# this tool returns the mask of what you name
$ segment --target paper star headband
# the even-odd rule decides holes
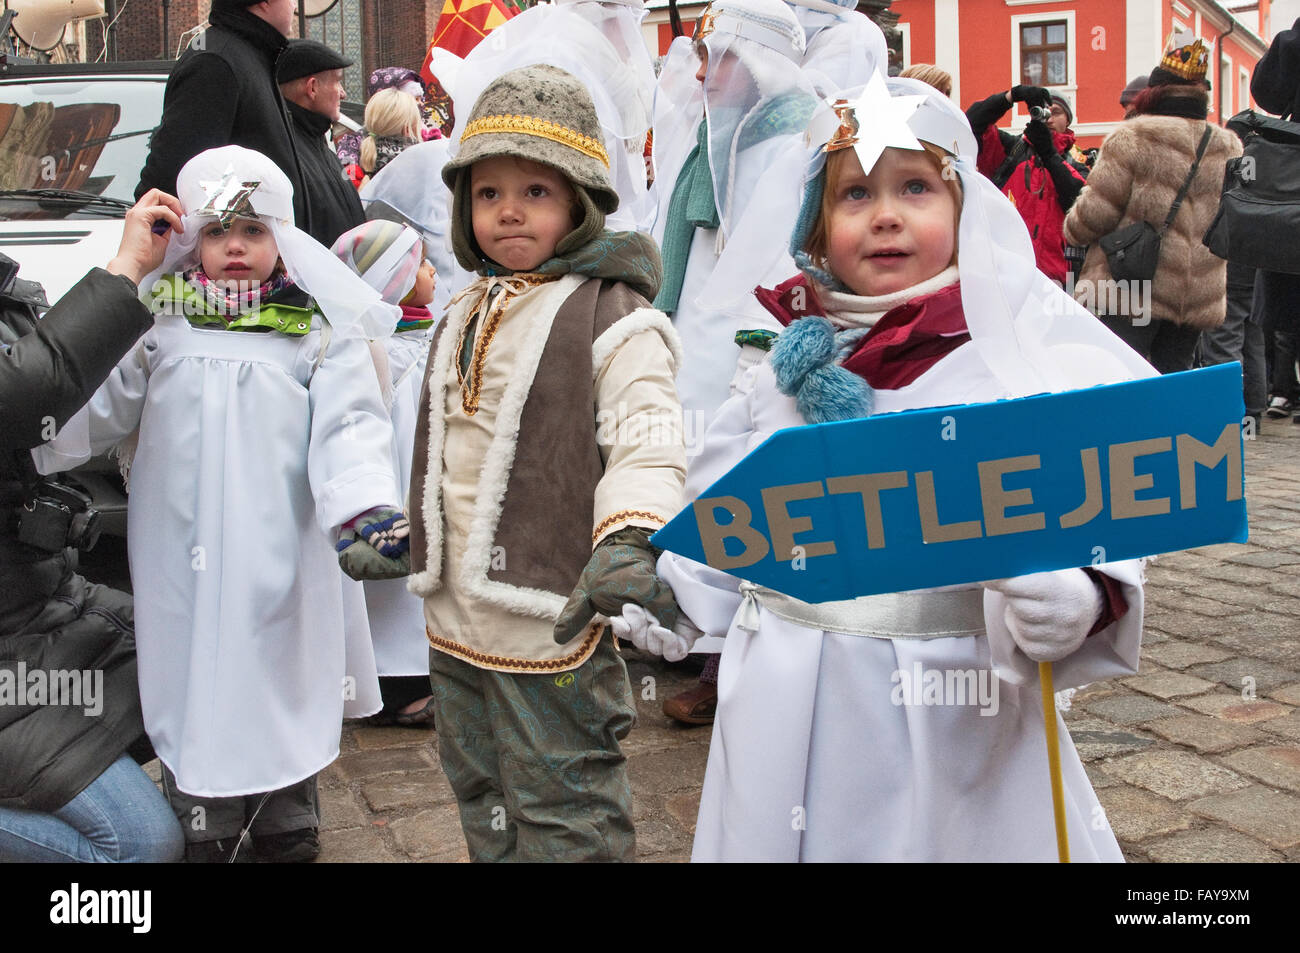
[[[891,97],[883,79],[877,72],[855,99],[826,100],[832,113],[821,112],[814,119],[807,133],[810,146],[824,141],[823,150],[827,153],[854,148],[865,175],[869,174],[887,147],[921,150],[922,145],[909,123],[927,97],[920,95],[903,95]]]
[[[258,214],[251,203],[252,194],[261,186],[261,181],[242,181],[242,176],[237,175],[233,166],[229,164],[219,181],[199,181],[199,186],[208,200],[196,213],[217,218],[223,230],[228,230],[235,219],[240,217],[256,218]]]

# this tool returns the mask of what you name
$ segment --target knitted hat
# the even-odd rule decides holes
[[[1072,125],[1074,120],[1072,109],[1069,103],[1064,97],[1054,94],[1050,97],[1052,103],[1060,106],[1066,115],[1067,122],[1067,126]]]
[[[414,229],[396,222],[384,220],[372,220],[347,231],[336,240],[330,250],[380,294],[388,304],[398,304],[411,292],[424,259],[422,239]]]
[[[383,89],[394,88],[401,88],[410,83],[417,83],[423,92],[426,84],[419,74],[409,68],[401,67],[381,67],[372,71],[367,82],[367,95],[372,96]]]
[[[342,69],[352,65],[354,61],[344,56],[323,43],[305,39],[301,40],[291,40],[276,62],[277,82],[281,84],[328,70]]]
[[[1148,81],[1150,86],[1173,85],[1198,85],[1205,82],[1208,68],[1208,49],[1200,38],[1189,40],[1190,34],[1183,34],[1177,38],[1172,36],[1160,64],[1150,73]]]
[[[1140,75],[1132,79],[1120,94],[1120,105],[1125,108],[1129,106],[1137,96],[1141,92],[1148,87],[1148,77],[1145,75]]]
[[[617,209],[619,200],[609,175],[610,161],[603,142],[602,131],[590,93],[574,76],[553,66],[537,65],[509,71],[490,84],[477,99],[459,143],[459,152],[443,166],[442,177],[455,196],[461,170],[480,160],[509,155],[538,162],[559,170],[572,184],[584,186],[598,210],[607,214]]]

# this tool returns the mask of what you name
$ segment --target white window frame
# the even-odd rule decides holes
[[[1250,84],[1251,74],[1249,70],[1243,66],[1238,66],[1238,112],[1250,108]]]
[[[905,69],[912,65],[911,50],[911,38],[910,23],[900,23],[896,26],[901,36],[901,57],[902,61],[901,68]]]
[[[1219,76],[1221,108],[1219,117],[1221,122],[1234,115],[1237,111],[1234,107],[1234,83],[1232,82],[1234,63],[1232,59],[1225,54]],[[1228,80],[1225,84],[1223,77],[1224,72],[1228,75]]]
[[[1009,88],[1021,84],[1021,56],[1020,33],[1022,24],[1065,20],[1067,32],[1067,75],[1070,83],[1045,87],[1056,93],[1060,93],[1071,105],[1077,125],[1079,120],[1077,108],[1077,56],[1075,10],[1068,9],[1055,11],[1043,10],[1028,14],[1014,14],[1010,17],[1012,54],[1011,59],[1012,76]],[[1013,103],[1012,109],[1006,118],[1012,125],[1028,122],[1029,117],[1027,110],[1022,111],[1022,103]]]

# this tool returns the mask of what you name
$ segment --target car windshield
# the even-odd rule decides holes
[[[0,219],[80,219],[124,214],[120,203],[130,203],[148,152],[149,139],[161,116],[166,77],[143,79],[124,77],[89,79],[80,78],[0,84]]]

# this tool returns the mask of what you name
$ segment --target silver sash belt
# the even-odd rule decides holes
[[[949,637],[976,636],[984,633],[983,588],[943,591],[890,593],[849,600],[808,603],[748,582],[741,582],[739,589],[744,599],[736,617],[737,628],[752,632],[758,629],[760,607],[781,619],[812,629],[877,638],[922,640]]]

